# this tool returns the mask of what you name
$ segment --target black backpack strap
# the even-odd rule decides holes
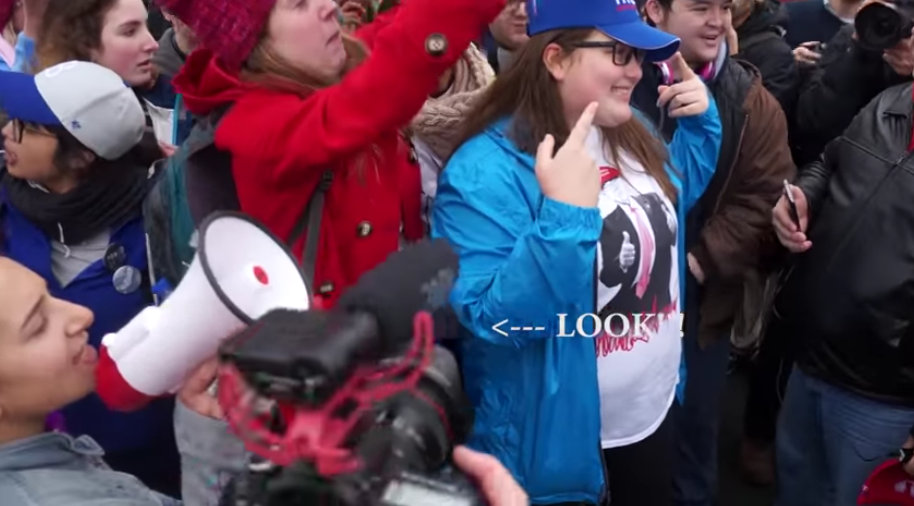
[[[290,248],[305,234],[305,242],[301,260],[301,267],[313,296],[319,288],[314,285],[315,279],[315,270],[320,234],[320,229],[326,193],[329,189],[333,178],[333,172],[329,170],[322,173],[320,181],[294,228],[287,244]]]
[[[231,166],[231,153],[215,148],[214,141],[216,129],[232,104],[228,104],[215,110],[208,116],[197,122],[182,148],[188,150],[184,173],[189,208],[195,226],[199,226],[213,212],[223,210],[239,210],[240,206]]]

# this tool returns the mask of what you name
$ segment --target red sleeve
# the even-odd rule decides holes
[[[397,14],[401,8],[402,4],[397,4],[379,15],[370,23],[362,26],[354,32],[354,36],[365,44],[368,48],[373,48],[378,34],[385,28],[391,25],[395,19]]]
[[[278,159],[259,170],[275,184],[284,185],[313,180],[313,167],[327,167],[332,162],[356,153],[381,137],[406,125],[417,114],[428,97],[437,88],[439,76],[455,63],[488,22],[496,17],[504,5],[504,0],[409,0],[396,14],[394,21],[377,35],[373,53],[361,65],[347,74],[340,83],[317,91],[302,100],[278,100],[265,94],[240,100],[226,119],[245,123],[230,129],[222,128],[220,132],[243,131],[243,136],[221,139],[234,150],[271,154]],[[441,41],[442,36],[446,42],[444,54],[434,55],[426,48],[429,39]]]

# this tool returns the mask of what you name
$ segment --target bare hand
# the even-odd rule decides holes
[[[619,258],[620,267],[623,272],[627,272],[628,268],[634,264],[636,255],[636,248],[631,242],[629,233],[627,231],[623,231],[623,242],[620,249]]]
[[[537,149],[535,171],[543,194],[551,199],[574,206],[589,208],[597,206],[601,183],[600,173],[594,160],[590,155],[586,147],[586,140],[589,134],[598,105],[595,101],[587,107],[572,130],[563,146],[555,154],[555,138],[548,134]]]
[[[454,461],[457,467],[473,479],[479,487],[486,502],[491,506],[529,506],[528,496],[504,466],[496,459],[489,455],[473,451],[465,447],[456,447],[453,453]]]
[[[343,16],[342,26],[350,30],[358,29],[362,25],[366,11],[365,7],[357,0],[345,0],[341,6],[342,18]]]
[[[788,185],[795,201],[800,225],[799,229],[791,217],[787,198],[783,194],[772,211],[772,223],[782,245],[790,251],[796,253],[807,251],[812,245],[806,235],[808,224],[808,201],[801,189],[793,185]]]
[[[662,85],[658,88],[659,95],[658,106],[662,108],[668,106],[669,117],[674,118],[699,115],[705,112],[709,106],[708,90],[703,82],[687,64],[681,54],[677,52],[670,61],[674,76],[679,82],[670,86]]]
[[[912,76],[914,73],[914,36],[900,41],[896,46],[884,51],[883,57],[887,64],[898,74],[904,76]]]
[[[203,416],[223,420],[223,413],[216,397],[210,390],[217,378],[219,366],[218,359],[214,357],[200,365],[196,370],[191,373],[178,394],[178,400],[184,404],[187,408]]]
[[[177,146],[165,142],[159,141],[159,147],[163,154],[166,158],[173,156],[177,150]]]
[[[815,41],[808,42],[805,42],[801,44],[793,50],[794,57],[797,64],[803,66],[813,66],[818,62],[822,55],[814,49],[819,47],[819,42]]]
[[[700,284],[703,284],[706,278],[704,273],[699,263],[695,257],[691,253],[687,253],[687,260],[689,269],[692,274]]]

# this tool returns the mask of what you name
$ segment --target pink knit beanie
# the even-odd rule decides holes
[[[161,8],[173,14],[192,29],[201,45],[216,55],[228,70],[237,70],[255,47],[262,32],[276,0],[156,0]]]

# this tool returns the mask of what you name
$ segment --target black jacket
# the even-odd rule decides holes
[[[795,162],[801,167],[817,159],[827,144],[845,130],[858,112],[878,94],[889,87],[911,80],[911,76],[899,76],[884,61],[881,53],[866,52],[852,40],[853,26],[847,26],[839,31],[828,44],[816,69],[802,87],[797,104],[795,120],[791,133]]]
[[[791,48],[783,37],[787,20],[786,8],[775,0],[769,0],[763,3],[756,4],[751,14],[737,29],[739,52],[735,58],[749,62],[758,69],[762,77],[763,86],[777,99],[788,118],[792,117],[800,85],[800,75]]]
[[[790,339],[798,344],[798,364],[808,374],[877,400],[914,406],[914,153],[908,150],[912,139],[912,87],[910,83],[887,89],[861,111],[843,135],[829,144],[820,160],[802,170],[797,183],[807,197],[811,211],[808,235],[813,247],[796,257],[793,269],[774,303]]]

